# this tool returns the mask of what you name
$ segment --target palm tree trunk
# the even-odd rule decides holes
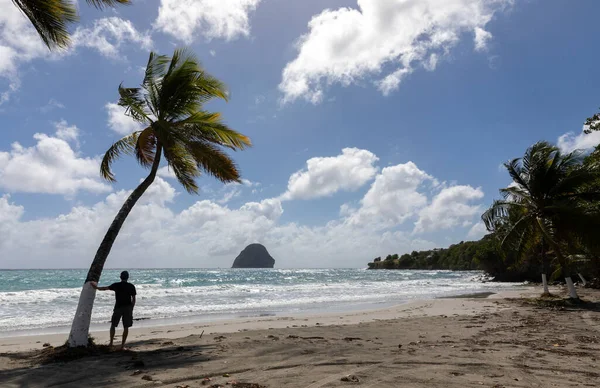
[[[587,283],[586,279],[584,277],[581,273],[578,273],[578,275],[581,280],[584,287],[586,287]]]
[[[162,145],[158,143],[156,149],[155,158],[149,175],[131,194],[122,206],[105,235],[97,251],[89,270],[81,292],[77,310],[72,325],[68,340],[69,347],[87,346],[91,317],[96,291],[90,284],[91,281],[98,282],[100,278],[104,265],[113,245],[124,222],[134,206],[155,179],[160,161],[162,150]]]
[[[543,295],[550,295],[547,279],[547,275],[546,273],[542,273]]]
[[[565,276],[565,279],[569,293],[569,297],[574,299],[578,299],[578,295],[575,288],[572,280],[569,274],[568,261],[562,253],[560,246],[554,241],[552,237],[547,230],[542,221],[538,217],[537,221],[544,235],[548,241],[547,241],[554,251]]]
[[[548,267],[545,248],[543,241],[542,242],[542,277],[543,291],[543,295],[550,295],[547,279]]]

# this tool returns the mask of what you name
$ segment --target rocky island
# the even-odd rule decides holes
[[[269,254],[267,250],[263,245],[255,243],[247,246],[236,258],[233,263],[232,268],[273,268],[275,263],[274,258]]]

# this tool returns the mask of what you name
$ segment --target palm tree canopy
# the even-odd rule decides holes
[[[50,49],[61,48],[65,48],[70,44],[68,26],[78,21],[77,9],[75,3],[70,0],[49,0],[45,1],[35,0],[13,0],[16,6],[25,14],[32,24],[45,44]],[[111,7],[120,4],[129,4],[131,0],[86,0],[88,4],[100,9],[107,7]]]
[[[589,168],[582,164],[582,154],[578,152],[564,154],[556,147],[546,142],[538,142],[529,148],[523,157],[514,159],[504,164],[514,182],[509,187],[499,190],[505,199],[496,201],[481,217],[489,231],[501,231],[503,245],[508,245],[519,252],[530,248],[533,243],[540,241],[541,236],[554,242],[578,239],[583,243],[596,247],[600,245],[593,236],[595,228],[600,227],[600,214],[585,204],[600,201],[600,191],[597,185],[589,185],[600,177],[599,169]]]
[[[227,100],[228,95],[224,84],[204,71],[194,56],[183,49],[177,49],[171,58],[153,53],[150,54],[143,82],[139,88],[127,88],[119,85],[119,105],[125,107],[127,115],[144,125],[145,129],[126,136],[114,143],[106,153],[101,164],[101,176],[110,181],[114,181],[111,165],[113,161],[123,154],[134,155],[141,165],[148,168],[152,165],[158,150],[162,153],[179,181],[189,193],[198,193],[198,187],[195,181],[204,171],[223,182],[240,181],[240,173],[234,162],[223,149],[241,150],[251,146],[250,139],[225,125],[222,121],[219,113],[209,112],[202,108],[205,103],[216,98]]]

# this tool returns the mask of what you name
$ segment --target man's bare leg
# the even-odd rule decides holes
[[[128,327],[124,327],[122,338],[121,350],[123,350],[125,346],[125,344],[128,334]]]
[[[115,334],[115,327],[111,325],[110,332],[110,340],[109,347],[112,347],[113,345],[113,341]]]

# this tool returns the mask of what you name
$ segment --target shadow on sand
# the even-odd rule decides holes
[[[81,387],[92,381],[94,387],[112,386],[116,383],[115,368],[122,369],[123,374],[134,376],[138,379],[144,374],[160,368],[180,368],[208,361],[213,358],[209,354],[215,348],[214,344],[190,346],[177,346],[172,341],[155,339],[131,342],[130,346],[135,350],[127,350],[119,351],[116,347],[111,349],[106,345],[94,345],[87,348],[70,349],[65,346],[55,347],[47,347],[41,350],[13,353],[0,353],[0,363],[15,367],[0,369],[0,382],[2,387]]]

